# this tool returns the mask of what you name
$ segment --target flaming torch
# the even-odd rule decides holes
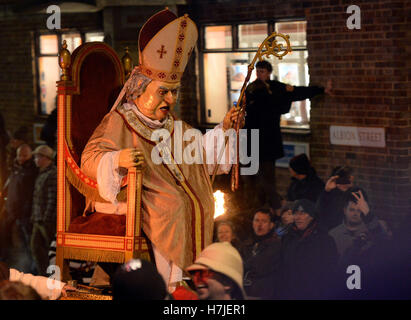
[[[215,219],[219,216],[223,215],[225,212],[225,205],[224,207],[225,202],[224,198],[224,194],[222,191],[218,190],[215,193],[214,191],[215,208],[214,219]]]

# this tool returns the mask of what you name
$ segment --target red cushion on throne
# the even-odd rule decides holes
[[[125,236],[126,220],[126,216],[124,215],[108,214],[95,212],[87,216],[81,216],[74,218],[69,227],[68,232],[73,233],[94,234],[116,236]]]

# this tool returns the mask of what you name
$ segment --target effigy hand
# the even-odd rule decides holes
[[[119,167],[127,168],[143,166],[144,164],[144,157],[142,153],[142,152],[135,148],[128,148],[120,151],[119,158]]]
[[[243,112],[239,110],[241,109],[234,107],[232,107],[226,114],[223,121],[223,130],[225,131],[233,127],[233,123],[234,124],[238,121],[240,121],[240,127],[241,129],[244,125],[244,112]]]

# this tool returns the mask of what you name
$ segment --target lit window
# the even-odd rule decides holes
[[[209,123],[217,123],[221,121],[227,111],[238,99],[250,64],[259,46],[268,35],[268,29],[290,36],[290,41],[293,51],[280,60],[274,56],[265,57],[273,66],[272,79],[296,86],[308,86],[309,78],[307,61],[308,53],[306,47],[306,21],[287,21],[287,22],[243,24],[239,24],[231,26],[204,26],[204,42],[202,53],[202,69],[203,73],[202,88],[204,111],[202,121]],[[304,101],[294,102],[291,107],[290,112],[282,116],[281,126],[305,128],[309,127],[310,102],[308,99]],[[255,68],[251,74],[250,83],[256,79]],[[277,37],[277,43],[282,43],[285,47],[285,41]]]
[[[232,46],[232,33],[231,26],[211,26],[205,28],[205,39],[206,49],[218,49],[231,48]]]
[[[90,32],[85,34],[85,42],[103,42],[104,40],[104,33],[102,32]]]
[[[257,48],[263,41],[267,36],[267,23],[260,24],[249,24],[239,25],[239,48]]]
[[[104,37],[104,32],[91,32],[87,33],[73,32],[65,32],[67,33],[51,34],[45,34],[39,35],[36,48],[37,85],[38,93],[38,113],[44,115],[50,114],[56,106],[56,83],[60,78],[61,71],[58,62],[58,55],[63,41],[65,40],[67,44],[67,48],[71,53],[85,41],[103,41]]]

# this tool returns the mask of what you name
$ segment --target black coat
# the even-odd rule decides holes
[[[320,299],[332,297],[331,292],[333,291],[334,279],[338,256],[336,246],[334,240],[328,235],[326,231],[318,226],[315,221],[305,230],[312,227],[312,232],[303,238],[303,233],[293,228],[284,236],[282,241],[281,266],[282,281],[280,298],[287,299]]]
[[[328,192],[324,190],[321,193],[317,201],[316,205],[316,209],[318,213],[319,217],[318,218],[319,222],[329,230],[333,229],[342,223],[344,218],[344,203],[345,193],[337,188],[335,188]]]
[[[315,86],[305,87],[295,87],[291,92],[286,90],[286,84],[276,81],[270,80],[266,82],[257,79],[248,86],[245,93],[246,97],[246,108],[245,129],[259,129],[259,139],[260,161],[274,161],[284,156],[282,139],[280,127],[280,121],[281,115],[289,112],[292,102],[314,97],[316,95],[324,93],[324,88]],[[248,154],[250,154],[250,134],[248,137]]]
[[[248,296],[253,297],[257,297],[263,299],[273,299],[278,296],[279,286],[279,280],[281,245],[281,240],[272,231],[268,237],[259,240],[253,239],[247,240],[240,252],[243,260],[244,268],[244,288]]]
[[[10,181],[8,187],[8,194],[6,204],[6,209],[8,213],[8,217],[11,219],[30,218],[31,214],[32,202],[35,180],[38,173],[38,169],[35,165],[34,161],[31,159],[20,165],[16,161],[15,163],[9,177]]]
[[[316,203],[319,196],[324,189],[324,182],[319,178],[314,169],[311,169],[306,178],[299,180],[293,177],[290,185],[287,192],[287,201],[293,201],[303,199],[307,199],[315,203]]]

